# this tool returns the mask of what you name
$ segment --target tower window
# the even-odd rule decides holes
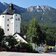
[[[16,15],[17,17],[17,14]]]
[[[9,31],[9,29],[6,30]]]
[[[3,16],[2,16],[3,18],[5,17]]]
[[[6,20],[9,21],[9,19]]]
[[[17,19],[16,18],[16,20],[17,20]]]
[[[6,25],[9,26],[9,24]]]

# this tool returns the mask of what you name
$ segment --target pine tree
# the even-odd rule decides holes
[[[38,37],[37,34],[38,36],[37,29],[39,27],[38,23],[34,17],[30,22],[27,30],[27,35],[26,33],[28,42],[32,43],[33,42],[33,38],[37,37],[36,38]]]

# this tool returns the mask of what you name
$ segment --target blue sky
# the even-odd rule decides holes
[[[16,4],[16,5],[26,8],[30,6],[42,5],[46,5],[56,8],[56,0],[0,0],[0,2],[2,2],[3,4],[3,2]]]

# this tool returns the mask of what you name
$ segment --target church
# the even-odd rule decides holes
[[[6,36],[11,35],[13,35],[15,33],[20,33],[20,29],[21,19],[21,15],[15,12],[17,11],[15,9],[13,5],[14,4],[10,4],[8,8],[0,15],[0,27],[3,29]]]

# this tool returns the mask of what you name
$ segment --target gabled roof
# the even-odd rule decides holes
[[[23,38],[24,35],[20,33],[18,33],[16,32],[14,35],[17,34],[21,36],[23,39],[24,37]]]
[[[27,42],[24,38],[22,34],[18,33],[16,33],[13,35],[17,41],[21,41],[22,42],[27,43]]]
[[[5,14],[14,15],[12,14],[16,13],[16,11],[13,4],[8,5],[10,6],[1,14]]]

